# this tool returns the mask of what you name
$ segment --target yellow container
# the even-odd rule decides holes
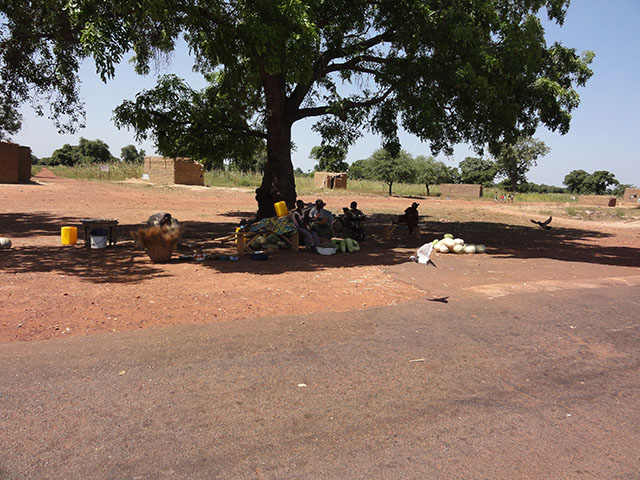
[[[63,245],[72,245],[76,244],[77,240],[77,227],[72,227],[66,226],[68,227],[62,227],[61,232],[61,241]]]
[[[278,217],[284,216],[288,214],[288,210],[285,201],[282,201],[274,203],[275,210]]]

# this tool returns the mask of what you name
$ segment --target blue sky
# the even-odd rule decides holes
[[[561,186],[565,174],[575,169],[612,171],[620,182],[640,186],[640,148],[635,142],[640,136],[640,6],[640,0],[573,0],[563,27],[547,24],[547,42],[559,41],[582,52],[586,50],[595,50],[594,74],[585,88],[579,89],[582,104],[574,113],[570,132],[563,136],[541,128],[535,136],[551,147],[551,153],[541,159],[528,175],[531,181]],[[59,135],[48,119],[36,117],[28,107],[23,108],[24,127],[12,140],[30,146],[37,157],[48,156],[57,148],[66,143],[77,144],[79,138],[100,139],[107,143],[115,156],[119,156],[122,147],[131,143],[144,148],[148,154],[155,153],[151,143],[137,144],[131,131],[116,129],[111,120],[112,110],[125,99],[133,99],[138,91],[155,86],[157,75],[138,77],[126,62],[118,68],[115,78],[104,85],[95,75],[92,61],[83,64],[80,74],[82,85],[81,94],[85,102],[87,116],[85,128],[73,135]],[[294,165],[305,170],[313,168],[314,163],[308,157],[311,148],[320,143],[319,137],[310,129],[313,120],[296,122],[292,133],[297,149],[292,154]],[[187,79],[193,88],[203,86],[203,80],[192,72],[187,50],[181,47],[156,74],[175,73]],[[349,150],[348,162],[369,156],[380,144],[379,138],[367,134]],[[403,134],[401,138],[404,149],[415,155],[431,155],[428,146],[411,135]],[[453,157],[437,156],[448,165],[455,166],[472,152],[463,145],[456,147]]]

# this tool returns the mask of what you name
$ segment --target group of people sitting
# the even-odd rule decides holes
[[[297,230],[304,240],[304,246],[316,246],[330,241],[336,234],[334,228],[334,223],[336,218],[330,211],[326,209],[326,203],[321,199],[317,199],[314,204],[310,205],[305,204],[302,200],[297,200],[295,209],[292,213],[292,220]],[[365,218],[363,212],[357,208],[357,202],[352,201],[349,208],[343,208],[344,213],[341,217],[347,222],[359,221]]]

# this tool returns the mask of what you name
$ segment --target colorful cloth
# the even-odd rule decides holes
[[[288,217],[285,216],[281,217],[270,217],[261,219],[259,222],[253,224],[249,227],[249,231],[254,232],[270,232],[278,235],[295,232],[296,228],[292,221]]]

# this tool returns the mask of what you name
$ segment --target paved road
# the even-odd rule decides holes
[[[511,294],[494,300],[480,295],[466,303],[426,301],[339,315],[295,316],[199,326],[172,327],[42,342],[0,344],[0,479],[330,479],[639,479],[640,469],[640,286],[612,286],[595,289]]]

